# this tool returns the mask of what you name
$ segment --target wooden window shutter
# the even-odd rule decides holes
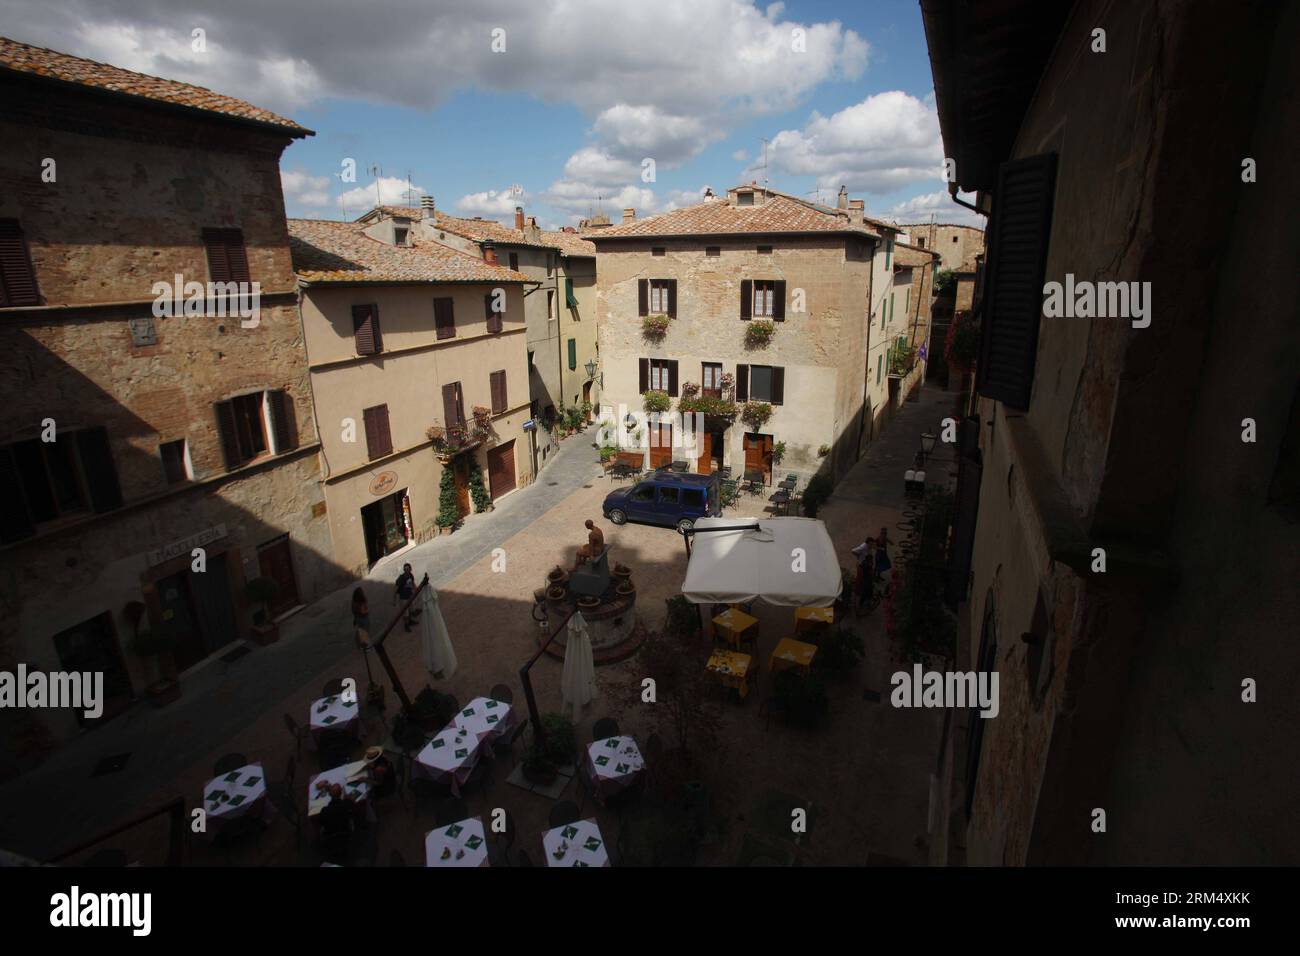
[[[776,280],[774,284],[774,296],[773,317],[775,321],[785,321],[785,310],[786,280]]]
[[[22,484],[11,451],[8,447],[0,447],[0,494],[7,505],[0,511],[0,543],[8,543],[26,538],[34,533],[35,528],[24,502]]]
[[[668,311],[667,313],[670,318],[675,318],[677,314],[677,280],[668,280]]]
[[[251,281],[245,245],[242,233],[239,229],[227,229],[226,246],[227,257],[232,281],[247,283]]]
[[[220,229],[204,229],[202,235],[206,250],[211,280],[215,282],[249,282],[250,278],[247,258],[242,231],[237,228],[222,228]]]
[[[953,524],[952,547],[948,570],[949,574],[946,584],[946,596],[949,604],[953,606],[966,598],[978,513],[982,467],[981,461],[976,458],[962,457],[959,461],[958,479],[955,500],[956,513]]]
[[[106,428],[99,427],[76,432],[75,436],[78,455],[90,494],[92,507],[97,514],[122,507],[123,501],[116,469],[110,448]]]
[[[784,367],[774,366],[771,371],[771,398],[770,403],[774,405],[779,405],[783,404],[784,392]]]
[[[494,414],[503,413],[507,407],[506,370],[492,372],[491,380],[492,410]]]
[[[239,467],[245,462],[239,447],[235,414],[232,401],[223,401],[215,404],[215,410],[226,469],[233,470]]]
[[[354,329],[355,348],[359,355],[370,355],[382,352],[382,343],[377,304],[365,304],[352,306],[352,314]]]
[[[276,452],[282,453],[298,447],[295,408],[291,397],[285,391],[272,391],[268,394]]]
[[[576,339],[570,338],[567,343],[568,357],[568,368],[571,370],[576,370],[577,366]]]
[[[1024,411],[1029,405],[1035,369],[1037,342],[1043,299],[1043,284],[1052,213],[1056,156],[1050,153],[1005,163],[1000,166],[990,241],[979,357],[976,373],[978,393]]]
[[[485,297],[485,305],[487,325],[487,331],[493,333],[502,331],[502,313],[498,312],[494,309],[495,296],[494,293],[488,293]]]
[[[390,454],[392,450],[392,445],[387,404],[383,404],[363,410],[369,460],[373,460]]]
[[[643,394],[649,390],[649,361],[646,357],[639,359],[639,392]]]
[[[455,329],[453,300],[449,298],[435,298],[434,303],[434,309],[436,333],[437,339],[443,339],[455,336]]]
[[[670,397],[678,397],[678,360],[672,360],[667,363],[668,369],[668,393]]]
[[[648,315],[649,292],[647,279],[640,279],[638,282],[638,315],[642,317]]]
[[[34,268],[31,262],[29,249],[19,222],[14,219],[0,219],[0,306],[9,307],[41,304]]]
[[[744,320],[749,320],[752,316],[753,293],[751,280],[742,280],[741,287],[740,319]]]
[[[736,401],[748,401],[749,389],[749,365],[737,365],[736,376]]]
[[[458,382],[442,385],[442,393],[444,409],[444,425],[450,427],[461,424]]]

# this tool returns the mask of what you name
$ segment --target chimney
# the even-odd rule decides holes
[[[622,222],[625,223],[632,222],[635,218],[635,208],[624,208],[623,213]]]
[[[849,200],[848,205],[848,212],[850,221],[861,224],[864,220],[864,200],[860,199]]]
[[[714,194],[711,188],[706,187],[703,198],[707,200],[714,198]]]
[[[522,232],[524,228],[524,214],[522,206],[515,206],[515,229]]]
[[[496,252],[494,243],[490,240],[486,240],[482,245],[483,260],[490,265],[498,265],[498,257]]]
[[[847,208],[848,204],[848,196],[846,187],[842,185],[837,197],[837,208],[843,210]]]
[[[525,225],[522,230],[529,241],[539,241],[541,232],[537,224],[534,216],[528,217]]]
[[[423,218],[432,219],[435,217],[435,210],[434,197],[424,193],[421,197],[420,204]]]

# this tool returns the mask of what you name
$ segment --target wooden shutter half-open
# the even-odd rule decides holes
[[[736,400],[741,402],[748,401],[749,391],[749,366],[746,364],[742,365],[737,365],[736,376]]]
[[[492,410],[495,415],[506,411],[507,404],[506,373],[505,369],[490,373]]]
[[[667,313],[668,317],[675,318],[677,314],[677,282],[675,279],[667,281],[667,292],[668,296]]]
[[[782,405],[784,397],[784,367],[777,366],[773,366],[771,370],[771,396],[770,403],[774,405]]]
[[[503,327],[502,318],[502,313],[494,310],[495,293],[488,293],[485,297],[485,303],[487,332],[492,333],[501,332]]]
[[[444,425],[450,427],[462,424],[461,407],[459,399],[459,382],[455,382],[442,385],[442,393],[444,409]]]
[[[1036,348],[1043,301],[1043,284],[1052,213],[1056,156],[1050,153],[1004,163],[1000,166],[994,208],[977,371],[978,393],[1024,411],[1029,405],[1036,361]]]
[[[639,392],[644,395],[649,389],[649,361],[646,357],[639,359]]]
[[[233,403],[229,401],[217,402],[214,407],[223,453],[226,469],[233,470],[241,466],[245,462],[239,446]]]
[[[776,280],[774,284],[774,294],[773,315],[774,321],[784,321],[786,307],[785,303],[786,289],[786,280]]]
[[[671,360],[667,362],[668,372],[668,393],[670,397],[678,397],[678,360]]]
[[[373,460],[386,456],[392,452],[392,445],[388,411],[386,403],[363,410],[369,460]]]
[[[649,292],[647,279],[640,279],[638,282],[638,315],[643,317],[648,315]]]
[[[0,219],[0,306],[10,307],[42,304],[28,246],[19,221],[15,219]]]
[[[283,453],[294,449],[298,446],[296,423],[295,405],[287,392],[281,391],[270,391],[268,395],[276,453]]]
[[[752,316],[753,292],[753,285],[751,280],[742,280],[741,287],[740,319],[744,320],[749,320]]]

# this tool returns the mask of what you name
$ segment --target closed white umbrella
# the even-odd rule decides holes
[[[565,706],[573,708],[575,723],[580,719],[580,710],[594,698],[594,664],[590,638],[585,620],[580,612],[574,614],[569,620],[562,680],[562,696]]]
[[[424,588],[420,621],[422,653],[424,666],[432,674],[443,679],[453,677],[457,668],[457,660],[439,604],[437,595],[432,586],[428,585]]]

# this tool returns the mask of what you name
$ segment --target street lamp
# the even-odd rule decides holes
[[[598,365],[595,359],[590,359],[584,366],[588,380],[595,380],[597,375]],[[601,373],[599,383],[600,388],[604,389],[603,377],[603,373]]]
[[[938,437],[932,433],[926,432],[920,436],[920,441],[922,457],[922,464],[933,451]]]

